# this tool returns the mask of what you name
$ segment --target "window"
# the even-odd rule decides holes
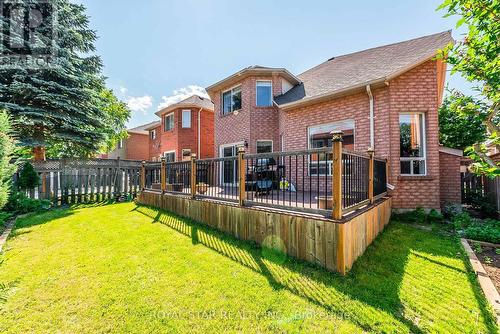
[[[256,105],[260,107],[267,107],[272,106],[272,85],[271,81],[257,81],[256,86]]]
[[[222,97],[222,114],[224,115],[241,109],[242,105],[241,104],[241,86],[239,86],[225,92],[223,92]]]
[[[156,130],[151,130],[150,133],[150,138],[153,140],[157,139],[156,138]]]
[[[183,161],[190,160],[191,158],[191,149],[182,149],[182,159]]]
[[[120,139],[117,146],[118,149],[122,149],[124,145],[123,139]]]
[[[182,127],[185,128],[190,128],[191,126],[191,110],[183,110],[182,113]]]
[[[425,118],[423,113],[409,113],[407,114],[400,114],[399,118],[400,130],[400,155],[401,175],[426,175],[425,130]]]
[[[270,140],[258,140],[256,144],[257,148],[257,153],[272,153],[273,151],[273,142]]]
[[[308,128],[308,141],[310,149],[316,149],[328,147],[332,147],[332,137],[331,132],[335,130],[339,130],[343,131],[343,147],[347,150],[354,150],[354,126],[355,128],[354,120],[346,120],[333,123],[314,126]],[[310,156],[309,171],[310,175],[332,175],[332,162],[333,158],[332,153],[321,153],[319,154],[314,154]]]
[[[166,162],[175,162],[175,151],[170,151],[168,152],[164,152],[163,156],[164,156]]]
[[[170,131],[174,129],[174,113],[172,113],[170,114],[165,116],[164,121],[164,130],[166,131]]]

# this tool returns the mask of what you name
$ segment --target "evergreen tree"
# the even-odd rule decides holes
[[[11,130],[10,121],[7,113],[1,110],[0,115],[0,210],[7,202],[11,188],[12,175],[13,175],[16,169],[15,165],[11,163],[12,155],[14,148],[14,140],[11,135]]]
[[[57,17],[56,23],[52,25],[56,38],[41,41],[49,46],[52,42],[55,57],[51,65],[34,68],[21,65],[0,65],[0,108],[6,109],[15,121],[13,126],[22,145],[34,147],[36,152],[49,144],[63,143],[82,150],[89,151],[97,150],[103,141],[107,139],[102,129],[106,118],[105,111],[100,108],[102,104],[100,93],[104,88],[104,79],[101,73],[102,64],[100,57],[93,54],[95,50],[94,43],[97,37],[95,31],[90,29],[84,6],[72,3],[67,0],[52,0]],[[5,27],[15,24],[12,18],[4,17],[0,23]],[[34,0],[21,0],[26,5]],[[14,55],[16,50],[6,50]]]
[[[17,182],[17,187],[21,190],[27,190],[35,188],[39,186],[41,182],[40,178],[33,165],[29,162],[25,162],[24,166],[23,167],[19,173],[19,178]]]

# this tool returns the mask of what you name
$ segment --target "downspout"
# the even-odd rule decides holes
[[[370,117],[369,115],[370,123],[370,147],[373,151],[375,149],[374,132],[374,100],[370,85],[367,85],[366,88],[367,93],[369,97],[370,104],[369,109],[370,107]]]
[[[198,112],[198,147],[197,158],[200,159],[201,159],[201,112],[203,108],[200,108]]]

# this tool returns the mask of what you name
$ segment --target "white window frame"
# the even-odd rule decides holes
[[[352,122],[353,126],[353,133],[354,139],[353,144],[355,147],[356,139],[356,121],[353,119],[347,119],[323,124],[319,124],[313,125],[307,127],[307,146],[310,151],[311,148],[311,142],[310,138],[311,134],[311,129],[323,126],[325,127],[334,126],[343,123]],[[308,169],[307,167],[308,176],[318,176],[318,173],[311,173],[310,165],[318,165],[317,170],[319,170],[319,164],[325,164],[325,161],[311,162],[311,157],[309,154],[308,161]],[[332,166],[333,160],[326,160],[327,168],[327,172],[326,176],[332,176],[332,170],[333,170]],[[326,175],[320,172],[319,176],[324,176]]]
[[[164,123],[163,128],[165,133],[166,132],[173,131],[175,127],[175,116],[174,112],[173,112],[164,116]],[[173,122],[172,128],[167,130],[166,127],[167,122],[167,118],[168,118],[171,117],[173,118]]]
[[[423,157],[400,157],[400,165],[399,172],[401,176],[405,176],[418,177],[427,176],[427,162],[426,155],[427,157],[426,144],[426,116],[424,112],[403,112],[399,113],[398,120],[398,126],[400,130],[400,123],[399,116],[404,115],[422,115],[422,143]],[[413,174],[413,161],[424,161],[424,174]],[[410,161],[410,174],[405,174],[401,173],[401,161]],[[401,133],[399,137],[401,141]]]
[[[267,139],[258,139],[260,140],[256,140],[256,145],[255,150],[256,150],[255,152],[257,153],[257,148],[259,143],[269,143],[270,141],[271,145],[271,152],[269,153],[273,153],[274,151],[274,145],[273,140]]]
[[[117,147],[118,149],[122,149],[124,146],[124,142],[123,138],[121,138],[118,143]]]
[[[192,113],[190,109],[184,109],[186,110],[182,110],[181,117],[182,128],[191,128],[192,122]],[[185,126],[185,117],[184,115],[186,114],[189,113],[189,118],[187,118],[188,122],[189,122],[188,126]]]
[[[255,106],[258,107],[263,108],[272,107],[273,105],[273,85],[272,80],[256,80],[255,91]],[[269,105],[259,106],[258,103],[258,98],[257,89],[260,82],[270,83],[270,91],[271,89]]]
[[[174,157],[173,162],[175,162],[177,157],[176,156],[176,151],[174,150],[169,150],[171,151],[167,151],[163,152],[163,155],[161,156],[166,157],[167,154],[169,154],[173,153]]]
[[[150,131],[150,138],[151,140],[155,140],[156,138],[156,130],[154,129]]]
[[[227,115],[232,113],[237,112],[241,110],[243,106],[243,101],[241,98],[241,104],[240,109],[232,110],[233,106],[232,102],[233,96],[233,91],[238,89],[239,87],[241,97],[242,95],[242,86],[243,85],[239,84],[226,90],[221,93],[221,114],[223,115]],[[225,113],[224,112],[224,94],[228,92],[231,92],[231,109],[229,112]]]

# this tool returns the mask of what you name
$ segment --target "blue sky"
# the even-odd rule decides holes
[[[133,111],[129,128],[157,119],[154,113],[159,106],[174,102],[215,82],[245,67],[256,64],[274,67],[285,67],[293,73],[298,74],[334,56],[448,30],[455,27],[456,18],[442,19],[444,13],[435,11],[441,1],[430,0],[422,1],[398,0],[362,1],[270,1],[250,0],[244,1],[230,0],[154,0],[140,1],[118,0],[77,0],[86,6],[92,28],[98,32],[97,52],[102,58],[108,86],[114,90],[118,97],[127,102]],[[448,80],[451,87],[467,90],[471,87],[457,73]],[[453,31],[454,39],[461,38],[461,32]]]

